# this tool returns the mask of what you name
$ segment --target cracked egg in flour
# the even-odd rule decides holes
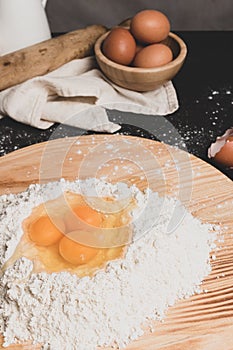
[[[4,269],[9,268],[18,258],[25,257],[32,261],[34,266],[33,272],[39,272],[44,271],[50,273],[54,272],[69,271],[76,274],[80,277],[93,275],[99,269],[104,267],[108,261],[123,257],[132,236],[132,230],[130,222],[130,212],[135,204],[132,198],[119,201],[112,198],[94,197],[83,197],[82,195],[67,191],[63,195],[53,200],[47,201],[32,209],[31,214],[22,222],[23,234],[12,256],[5,264]]]

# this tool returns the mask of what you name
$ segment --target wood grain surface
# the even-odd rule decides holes
[[[94,25],[74,31],[42,42],[0,57],[0,91],[13,86],[34,77],[46,74],[56,69],[75,58],[83,58],[93,53],[93,47],[95,42],[99,36],[105,33],[107,29],[101,25]]]
[[[233,216],[233,185],[230,179],[208,164],[193,156],[161,143],[140,138],[115,135],[96,135],[56,140],[31,146],[12,153],[0,159],[1,176],[0,181],[0,194],[15,193],[24,190],[32,183],[44,183],[57,180],[61,177],[71,180],[75,178],[98,177],[106,176],[107,181],[124,181],[128,183],[134,183],[142,189],[148,186],[161,194],[171,194],[180,199],[191,211],[195,216],[206,222],[219,224],[224,232],[225,243],[216,242],[220,249],[216,252],[216,260],[212,261],[212,273],[203,281],[203,293],[182,301],[178,301],[174,307],[169,308],[164,322],[156,322],[154,333],[147,332],[143,337],[127,346],[127,350],[229,350],[233,350]],[[40,346],[26,345],[11,346],[6,349],[40,349]]]

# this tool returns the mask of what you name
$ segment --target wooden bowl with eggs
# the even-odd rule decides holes
[[[172,61],[160,67],[152,68],[141,68],[124,65],[116,63],[108,58],[103,54],[102,47],[104,41],[109,34],[108,32],[97,39],[94,47],[96,59],[99,66],[104,75],[112,82],[122,87],[130,90],[142,92],[154,90],[173,78],[178,72],[184,63],[187,53],[187,47],[183,40],[177,35],[171,32],[169,34],[166,39],[161,42],[168,46],[171,50],[173,54],[173,58]]]

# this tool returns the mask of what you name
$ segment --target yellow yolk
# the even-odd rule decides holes
[[[94,248],[82,245],[72,240],[65,236],[60,240],[59,245],[59,252],[60,254],[65,260],[74,265],[80,265],[85,264],[95,257],[99,250],[99,249]]]
[[[29,238],[36,244],[40,246],[49,246],[54,244],[58,241],[63,237],[63,232],[62,234],[61,229],[64,233],[65,226],[63,222],[57,218],[54,223],[48,216],[41,216],[35,221],[31,223],[29,230]]]
[[[71,232],[80,229],[84,228],[87,229],[87,225],[93,226],[96,227],[101,227],[102,221],[102,217],[101,213],[100,213],[88,206],[84,205],[79,205],[66,214],[65,219],[66,232]]]

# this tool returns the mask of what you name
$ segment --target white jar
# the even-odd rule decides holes
[[[51,38],[51,34],[47,18],[44,7],[47,1],[37,0],[0,0],[0,55],[6,54]]]

